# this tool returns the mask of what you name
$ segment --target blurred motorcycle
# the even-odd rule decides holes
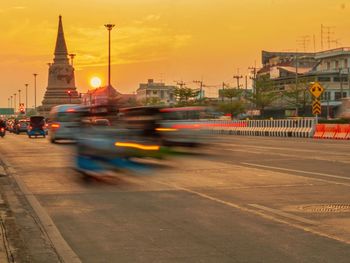
[[[3,127],[1,127],[0,130],[0,137],[4,138],[3,137],[5,136],[6,132],[5,128]]]

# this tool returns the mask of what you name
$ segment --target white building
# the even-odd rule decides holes
[[[171,104],[175,103],[174,89],[177,87],[173,86],[167,85],[161,82],[157,83],[153,79],[149,79],[147,83],[141,83],[138,88],[136,92],[137,93],[136,97],[137,101],[138,101],[144,104],[152,103],[159,101],[160,104]]]

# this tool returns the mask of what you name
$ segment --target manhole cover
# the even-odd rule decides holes
[[[346,212],[350,212],[350,204],[316,204],[312,205],[307,205],[301,206],[298,208],[304,212],[323,213],[327,213],[334,212],[332,213]]]

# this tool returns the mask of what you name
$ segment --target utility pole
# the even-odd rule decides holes
[[[28,110],[28,85],[30,84],[25,84],[26,89],[26,93],[25,97],[26,95],[26,100],[25,104],[27,104],[25,106],[26,114]]]
[[[233,79],[236,79],[237,83],[237,89],[241,88],[240,87],[240,81],[239,80],[244,77],[241,75],[239,75],[239,69],[237,69],[237,75],[235,75],[234,74]]]
[[[175,81],[176,85],[180,86],[181,90],[186,84],[185,82],[181,80],[182,81]]]
[[[255,63],[254,67],[248,67],[248,70],[251,70],[251,72],[253,75],[254,76],[249,78],[252,79],[253,83],[253,93],[257,92],[256,91],[256,80],[258,67],[257,69],[256,65]]]
[[[304,52],[306,52],[310,39],[310,36],[308,35],[304,35],[306,36],[301,36],[300,39],[297,40],[297,43],[302,46]]]
[[[195,80],[192,82],[199,84],[200,86],[200,94],[199,99],[201,100],[202,99],[203,85],[203,81]]]
[[[313,41],[314,53],[316,53],[316,41],[315,34],[313,34]]]
[[[37,94],[36,89],[36,79],[38,74],[36,73],[33,74],[34,78],[34,110],[36,111],[37,106],[37,102],[36,99],[37,95],[36,92]]]
[[[14,95],[14,109],[16,113],[17,103],[16,98],[17,94],[15,92]]]
[[[295,58],[295,78],[296,94],[296,117],[298,117],[298,102],[299,98],[298,95],[299,97],[298,86],[298,56],[296,53]]]

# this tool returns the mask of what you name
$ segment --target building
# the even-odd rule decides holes
[[[46,116],[53,106],[63,104],[79,104],[80,102],[79,96],[76,89],[75,82],[74,68],[69,62],[68,56],[68,52],[64,35],[63,27],[62,22],[62,18],[63,17],[59,16],[58,32],[54,54],[54,58],[53,63],[49,63],[48,81],[48,85],[42,102],[42,106],[37,109]]]
[[[153,79],[149,79],[147,83],[141,83],[138,88],[136,92],[137,93],[136,97],[137,101],[143,103],[141,104],[146,104],[150,103],[155,104],[174,104],[175,102],[174,89],[175,91],[176,86],[167,85],[161,82],[157,83]]]
[[[319,81],[325,90],[321,97],[321,103],[323,107],[322,111],[324,116],[334,116],[337,109],[341,103],[341,99],[350,95],[350,81],[349,77],[350,71],[350,48],[338,48],[314,53],[298,52],[272,52],[262,51],[262,62],[263,66],[257,73],[257,78],[265,76],[272,81],[275,91],[280,93],[281,97],[271,106],[282,108],[289,111],[298,106],[289,104],[283,94],[294,89],[295,90],[297,86],[300,91],[300,96],[303,96],[308,102],[309,113],[311,108],[310,103],[311,97],[307,90],[311,82]],[[294,114],[299,115],[295,111]]]

